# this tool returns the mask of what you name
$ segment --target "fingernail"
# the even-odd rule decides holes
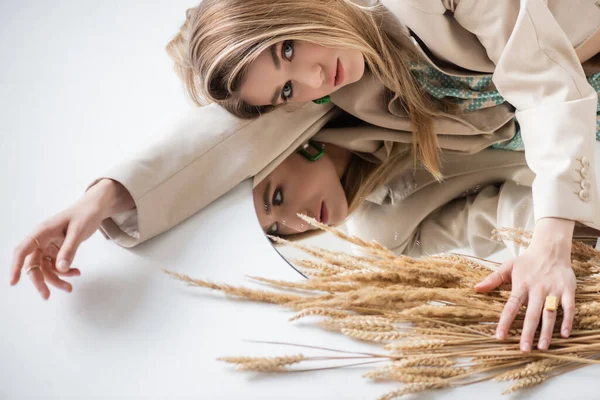
[[[531,349],[531,347],[529,343],[528,342],[524,342],[521,346],[521,350],[524,351],[530,351]]]
[[[547,347],[547,341],[544,339],[543,339],[539,341],[538,345],[538,349],[543,350],[545,350]]]
[[[567,337],[569,334],[569,330],[567,329],[563,329],[562,334],[563,336]]]
[[[61,259],[57,264],[57,268],[63,272],[69,271],[68,270],[69,266],[69,262],[67,260]]]
[[[501,340],[503,339],[504,333],[502,330],[498,330],[496,333],[496,339]]]

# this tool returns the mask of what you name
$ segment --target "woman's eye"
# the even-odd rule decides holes
[[[278,232],[278,225],[277,223],[273,223],[268,229],[268,231],[267,233],[271,235],[276,235]]]
[[[280,206],[283,202],[283,197],[282,190],[279,188],[277,188],[274,193],[273,196],[272,202],[273,206]]]
[[[284,101],[286,101],[291,97],[293,92],[292,90],[291,83],[289,82],[287,82],[284,86],[282,90],[282,97]]]
[[[287,40],[283,42],[282,48],[283,56],[290,62],[292,58],[294,53],[294,49],[292,41],[288,40]]]
[[[294,52],[293,41],[287,40],[283,42],[282,48],[283,58],[291,61],[293,57]],[[284,86],[282,90],[282,100],[287,101],[293,94],[293,90],[290,80]]]

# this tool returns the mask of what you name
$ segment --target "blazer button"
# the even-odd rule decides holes
[[[579,196],[582,201],[586,202],[590,200],[590,196],[589,191],[585,190],[581,190],[579,193]]]
[[[588,167],[590,164],[588,158],[584,156],[583,158],[582,156],[581,163],[583,167]]]
[[[586,190],[590,189],[591,185],[591,182],[587,179],[583,179],[580,184],[582,189]]]
[[[587,178],[589,175],[589,169],[587,167],[583,167],[580,172],[580,173],[583,178]]]

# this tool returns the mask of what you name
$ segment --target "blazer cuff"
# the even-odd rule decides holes
[[[140,242],[140,237],[138,225],[138,217],[137,202],[131,190],[112,174],[94,180],[86,189],[86,191],[103,179],[110,179],[120,182],[130,193],[136,203],[136,208],[121,212],[103,220],[98,230],[107,239],[111,239],[120,246],[128,248],[135,246]]]
[[[535,223],[541,218],[554,217],[578,221],[584,223],[592,223],[596,218],[595,213],[598,194],[595,173],[595,117],[597,102],[596,98],[587,98],[559,103],[546,104],[522,111],[516,111],[516,117],[520,124],[525,150],[526,163],[536,175],[532,187]]]

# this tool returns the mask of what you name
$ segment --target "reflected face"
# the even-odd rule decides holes
[[[344,221],[347,216],[348,206],[344,190],[341,183],[341,179],[350,159],[350,152],[327,143],[325,155],[316,161],[310,161],[298,153],[293,153],[286,159],[253,189],[253,199],[258,218],[264,232],[271,235],[284,236],[303,232],[314,229],[298,217],[298,213],[314,218],[318,221],[328,225],[337,225]]]
[[[241,96],[244,101],[254,106],[277,105],[286,102],[308,102],[330,94],[344,86],[356,82],[363,76],[365,67],[364,60],[361,52],[357,50],[330,48],[320,46],[309,42],[287,40],[275,44],[263,51],[250,66],[244,82],[241,87]]]

